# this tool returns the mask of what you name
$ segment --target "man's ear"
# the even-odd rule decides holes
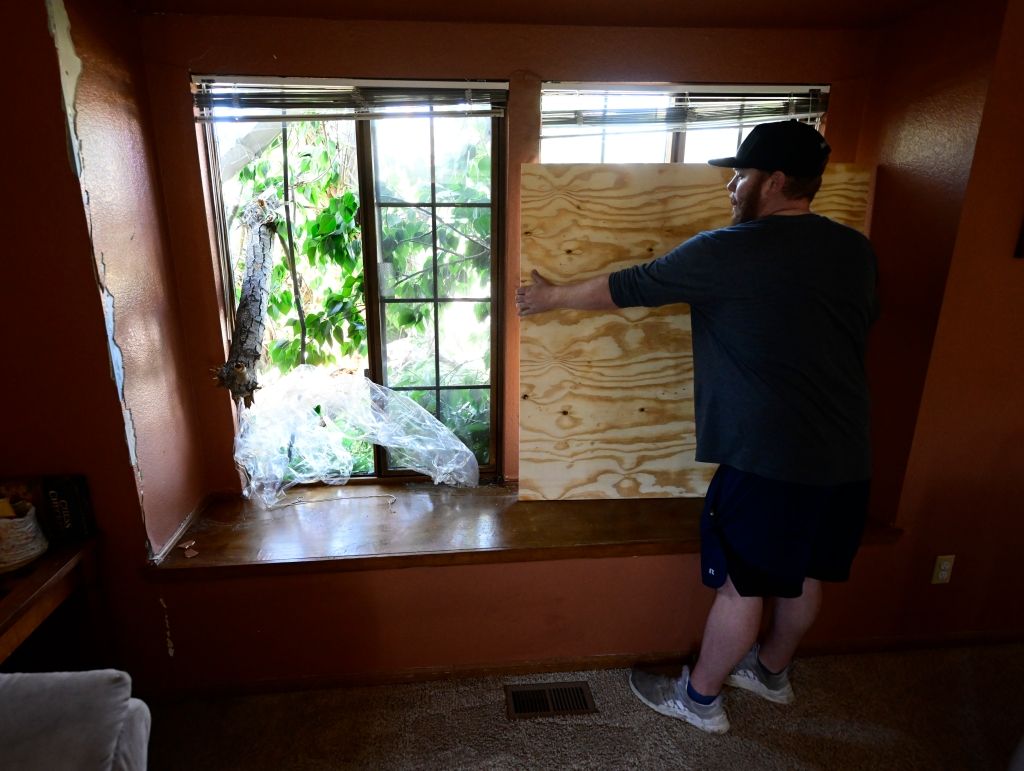
[[[786,183],[786,176],[784,172],[778,170],[771,173],[768,180],[768,191],[781,193]]]

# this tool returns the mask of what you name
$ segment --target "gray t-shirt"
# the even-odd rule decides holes
[[[657,260],[613,273],[608,280],[612,298],[619,307],[688,303],[691,307],[698,461],[726,464],[771,479],[808,484],[837,484],[870,478],[869,401],[864,362],[867,333],[878,312],[875,257],[869,241],[857,231],[816,214],[789,216],[775,215],[697,235]]]

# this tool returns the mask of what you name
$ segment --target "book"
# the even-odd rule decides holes
[[[0,478],[0,496],[9,499],[12,504],[24,500],[36,507],[36,516],[45,535],[51,543],[57,543],[83,540],[95,532],[94,518],[86,478],[82,475],[45,475],[21,477]]]

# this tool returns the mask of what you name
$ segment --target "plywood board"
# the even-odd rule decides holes
[[[520,496],[521,500],[703,496],[714,468],[695,461],[692,355],[688,306],[677,305],[656,309],[628,309],[612,312],[557,311],[521,319],[520,374]],[[725,186],[732,172],[704,165],[663,164],[585,165],[525,164],[522,171],[522,280],[526,282],[533,268],[557,284],[578,280],[657,258],[696,233],[729,224],[731,213]],[[863,230],[867,209],[871,172],[844,165],[832,165],[813,207],[814,211]]]

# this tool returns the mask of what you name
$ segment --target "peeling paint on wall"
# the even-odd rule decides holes
[[[70,32],[70,22],[62,0],[46,0],[50,32],[57,50],[68,130],[67,134],[69,159],[78,177],[81,177],[82,168],[80,143],[75,129],[76,123],[75,97],[82,68],[81,60],[75,51]]]
[[[168,655],[172,659],[174,655],[174,646],[171,634],[169,615],[168,607],[163,597],[159,597],[159,602],[163,610],[165,623],[166,643]]]
[[[124,374],[123,355],[120,347],[115,338],[114,322],[115,316],[115,298],[106,285],[105,276],[105,264],[103,255],[101,252],[96,261],[98,286],[102,299],[112,374],[117,387],[125,428],[125,433],[132,465],[136,468],[138,478],[141,483],[141,472],[138,465],[136,433],[131,412],[127,405],[124,392]]]
[[[138,484],[139,499],[142,504],[141,471],[138,464],[136,434],[131,412],[125,398],[125,372],[122,352],[116,340],[115,329],[115,297],[107,286],[105,275],[106,268],[102,253],[97,254],[93,237],[93,225],[88,188],[84,178],[85,166],[81,145],[77,130],[77,112],[76,103],[78,86],[82,71],[82,61],[76,52],[71,33],[70,21],[62,0],[46,0],[50,31],[58,56],[64,105],[70,162],[81,186],[83,203],[90,239],[93,245],[93,259],[97,285],[102,301],[107,336],[112,378],[116,385],[121,406],[127,444]]]
[[[104,267],[101,261],[100,266],[99,284],[103,305],[109,349],[114,378],[117,386],[119,398],[124,401],[124,383],[123,356],[119,346],[114,338],[113,322],[114,318],[114,299],[113,295],[106,286],[104,281],[105,273]]]

